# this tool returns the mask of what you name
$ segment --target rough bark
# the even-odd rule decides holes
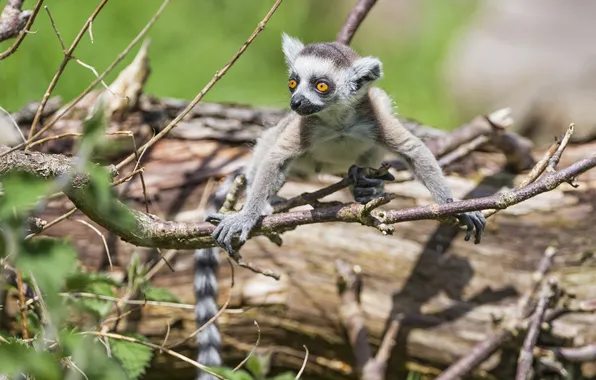
[[[432,221],[415,221],[397,224],[393,236],[384,236],[377,230],[356,224],[334,223],[303,226],[282,235],[284,243],[280,248],[262,237],[253,238],[241,250],[246,259],[282,274],[279,281],[244,270],[237,270],[230,309],[243,309],[244,313],[226,312],[219,320],[224,337],[226,362],[232,365],[239,362],[258,337],[253,321],[259,322],[262,348],[270,348],[275,352],[273,363],[276,368],[300,368],[304,355],[303,344],[311,351],[305,378],[355,378],[354,360],[338,315],[340,301],[335,282],[335,259],[341,258],[362,268],[364,287],[361,300],[371,345],[378,348],[389,315],[399,316],[399,331],[388,369],[389,378],[395,378],[408,367],[434,373],[467,353],[493,331],[495,319],[516,313],[518,299],[532,284],[532,274],[548,245],[557,241],[560,252],[555,260],[554,271],[561,286],[581,299],[596,298],[596,287],[593,252],[596,246],[593,226],[596,222],[596,174],[593,169],[578,178],[579,189],[566,185],[503,211],[491,218],[481,245],[466,243],[457,228]],[[279,111],[255,110],[248,108],[206,104],[197,108],[186,131],[198,134],[194,141],[183,135],[161,141],[144,155],[145,177],[151,212],[164,219],[202,220],[201,200],[209,178],[220,178],[236,169],[246,161],[249,151],[246,134],[250,124],[256,130],[262,129],[267,115],[280,115]],[[447,172],[464,171],[468,177],[448,176],[457,198],[491,195],[503,187],[513,188],[520,178],[501,170],[507,162],[501,153],[477,152],[462,164],[451,165]],[[195,328],[192,310],[146,306],[137,317],[119,325],[122,330],[139,332],[161,342],[170,324],[169,341],[173,342],[190,334]],[[47,235],[70,236],[79,250],[81,261],[92,269],[109,269],[101,238],[73,220],[85,217],[79,213],[48,230]],[[175,273],[164,267],[153,279],[154,285],[167,287],[184,302],[192,304],[192,255],[187,251],[180,251],[171,261]],[[555,333],[569,339],[570,346],[596,342],[595,315],[569,315],[554,324]],[[388,185],[387,191],[401,195],[385,207],[396,210],[430,203],[430,196],[417,181]],[[144,259],[158,259],[155,250],[135,247],[104,231],[116,268],[125,268],[134,250]],[[161,378],[175,370],[177,378],[192,378],[195,369],[159,355],[148,378]],[[136,179],[119,187],[121,197],[141,211],[143,197],[140,182]],[[594,154],[595,144],[567,148],[558,168]],[[314,183],[289,182],[282,191],[282,197],[320,189],[327,180]],[[504,377],[503,369],[517,358],[503,354],[492,358],[481,367]],[[59,199],[51,202],[41,218],[49,221],[72,207],[70,201]],[[228,297],[230,271],[223,265],[220,277],[220,305]],[[349,194],[345,191],[323,200],[349,201]],[[193,340],[180,351],[193,356]],[[173,130],[181,133],[186,129],[182,125]],[[166,101],[157,107],[172,108]],[[486,168],[480,177],[476,168]],[[212,125],[228,125],[219,130]]]

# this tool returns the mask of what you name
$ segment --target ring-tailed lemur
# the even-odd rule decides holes
[[[352,48],[335,42],[305,44],[283,33],[282,46],[289,72],[288,86],[291,94],[290,106],[292,111],[274,127],[268,130],[258,139],[251,161],[245,170],[247,185],[247,200],[241,211],[233,214],[210,214],[207,219],[218,224],[213,234],[216,244],[233,253],[232,238],[240,232],[240,243],[245,242],[260,216],[270,212],[270,199],[277,194],[287,177],[305,178],[320,173],[342,174],[349,168],[355,182],[351,190],[356,201],[364,203],[382,194],[385,180],[391,179],[391,175],[378,178],[366,177],[366,167],[379,167],[387,151],[398,154],[430,192],[437,204],[454,201],[435,157],[420,139],[404,128],[394,115],[391,98],[382,90],[371,85],[382,76],[382,65],[379,59],[372,57],[360,57]],[[464,240],[469,240],[475,228],[475,242],[479,244],[486,222],[481,212],[472,212],[455,215],[468,229]],[[220,362],[220,357],[211,354],[212,348],[219,346],[219,335],[206,330],[199,337],[200,351],[207,350],[213,362],[201,362],[207,365]],[[199,324],[217,311],[212,301],[198,300],[197,305],[208,303],[209,314],[197,306]],[[194,282],[207,286],[211,290],[217,287],[198,277]],[[205,274],[205,268],[215,268],[211,265],[197,270],[197,276]],[[197,290],[197,298],[209,292]],[[209,359],[201,354],[198,361]],[[210,273],[209,278],[216,281]],[[203,262],[197,259],[197,265]]]

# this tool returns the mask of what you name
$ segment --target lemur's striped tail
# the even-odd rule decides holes
[[[214,247],[195,250],[194,256],[195,260],[194,288],[196,298],[195,315],[197,326],[201,327],[216,315],[218,311],[217,301],[218,289],[217,275],[219,267],[219,248]],[[201,364],[211,367],[217,366],[221,366],[222,360],[220,351],[221,343],[221,336],[216,322],[213,322],[197,335],[197,340],[199,353],[197,361]],[[219,210],[223,204],[235,176],[229,176],[219,187],[208,203],[205,215]],[[197,380],[216,380],[215,377],[203,371],[198,370]]]
[[[202,326],[206,323],[219,311],[216,303],[218,291],[217,273],[219,268],[219,249],[215,248],[204,248],[195,251],[195,273],[194,284],[196,300],[195,313],[198,328]],[[199,363],[210,367],[216,366],[220,366],[222,361],[220,352],[221,340],[220,333],[215,321],[197,335],[197,341],[199,353],[197,360]],[[203,371],[199,370],[197,380],[215,380],[215,377]]]

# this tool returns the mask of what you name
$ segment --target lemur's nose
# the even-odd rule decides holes
[[[293,111],[294,110],[295,111],[297,109],[302,105],[305,99],[305,97],[301,95],[296,95],[292,97],[290,105]]]

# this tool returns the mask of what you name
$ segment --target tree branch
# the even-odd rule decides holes
[[[89,178],[86,174],[74,173],[75,164],[74,159],[65,156],[26,151],[15,151],[0,158],[0,177],[12,172],[25,172],[47,180],[64,175],[71,175],[70,186],[63,191],[75,205],[93,221],[119,236],[125,241],[140,246],[175,249],[192,249],[215,246],[211,236],[215,226],[207,222],[187,223],[162,220],[154,216],[131,208],[114,198],[110,208],[98,207],[96,198],[89,189]],[[544,175],[541,179],[523,188],[492,196],[461,201],[446,204],[380,212],[372,218],[382,224],[394,224],[400,222],[427,219],[443,219],[458,213],[487,209],[503,209],[553,189],[596,166],[596,153],[562,170]],[[283,213],[262,217],[251,236],[268,233],[301,225],[338,221],[365,224],[366,205],[351,203],[331,206],[318,209]],[[115,219],[114,212],[123,217]],[[7,148],[0,146],[0,151]]]
[[[3,60],[15,52],[25,37],[40,10],[44,0],[38,0],[33,11],[26,10],[24,11],[21,10],[24,0],[9,0],[2,13],[0,16],[0,42],[18,36],[17,40],[5,51],[0,54],[0,60]]]
[[[336,41],[343,44],[348,45],[350,44],[353,37],[360,25],[371,9],[375,4],[378,0],[358,0],[337,36]]]

